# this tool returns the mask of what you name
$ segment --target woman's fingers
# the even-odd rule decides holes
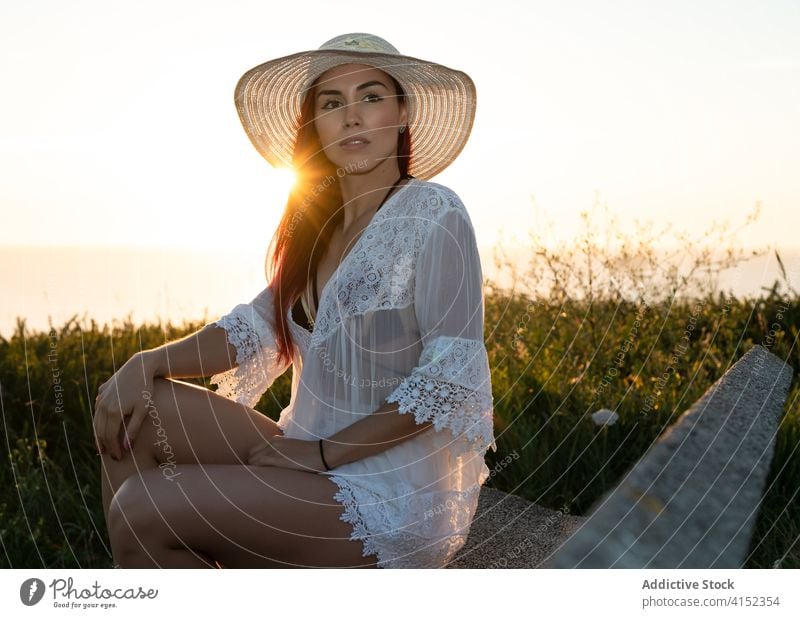
[[[146,416],[146,410],[142,407],[137,406],[129,420],[129,421],[126,427],[127,436],[131,447],[137,436],[143,421]]]
[[[130,360],[99,387],[95,403],[94,429],[100,452],[108,452],[114,459],[119,460],[124,456],[125,451],[130,450],[128,446],[139,430],[144,415],[143,404],[139,399],[141,382],[141,370]],[[150,385],[151,378],[145,377],[144,386]],[[130,423],[130,427],[126,428],[126,419]]]
[[[124,456],[125,452],[130,450],[127,445],[128,437],[128,430],[127,423],[130,422],[130,419],[124,419],[120,425],[120,429],[117,438],[117,442],[119,445],[122,456]]]
[[[106,451],[105,442],[103,437],[105,434],[105,426],[107,418],[101,398],[99,396],[95,403],[95,412],[93,424],[96,444],[99,452],[102,454]]]
[[[104,442],[106,449],[115,460],[120,460],[122,455],[121,446],[118,438],[122,421],[122,414],[117,412],[111,412],[106,415],[106,421],[103,432]]]

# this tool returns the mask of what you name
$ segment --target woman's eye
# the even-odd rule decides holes
[[[335,104],[338,106],[340,102],[336,100],[327,100],[321,107],[321,109],[331,109],[330,104]],[[371,98],[371,102],[377,102],[383,100],[379,95],[375,94],[369,94],[364,96],[364,99]]]

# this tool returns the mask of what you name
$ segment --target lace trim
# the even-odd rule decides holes
[[[267,326],[250,305],[237,305],[231,312],[212,324],[226,330],[228,342],[236,347],[237,353],[236,360],[237,366],[225,372],[212,376],[209,383],[218,385],[216,393],[252,408],[257,404],[263,394],[286,367],[278,365],[278,354],[274,340]]]
[[[493,433],[493,401],[487,351],[481,341],[448,336],[440,336],[435,338],[424,348],[418,365],[387,398],[388,403],[399,403],[399,414],[413,412],[417,423],[432,421],[436,432],[448,427],[457,440],[451,452],[454,457],[473,450],[483,454],[490,447],[495,453],[497,449]]]
[[[466,210],[462,202],[452,190],[436,183],[426,182],[417,185],[417,190],[406,194],[410,199],[393,201],[377,213],[325,287],[331,285],[334,289],[320,298],[314,330],[310,338],[312,344],[320,344],[347,318],[372,310],[407,306],[412,300],[416,259],[433,224],[446,212],[452,209]],[[389,216],[397,204],[403,204],[402,216]]]
[[[368,528],[364,517],[358,505],[363,503],[376,502],[373,495],[367,495],[365,490],[353,487],[347,480],[339,476],[329,475],[330,480],[337,484],[339,491],[334,495],[334,499],[343,504],[345,508],[344,513],[340,516],[340,520],[351,523],[353,530],[349,539],[362,541],[363,545],[362,556],[377,555],[377,567],[386,568],[385,558],[371,531]],[[377,508],[375,513],[384,518],[384,527],[388,528],[388,521],[384,509]],[[373,519],[371,527],[374,531],[378,527]],[[355,497],[358,492],[360,497]]]
[[[338,475],[327,475],[339,488],[333,499],[345,506],[340,520],[350,523],[353,529],[349,540],[360,540],[363,545],[362,556],[376,555],[378,568],[440,568],[447,564],[465,544],[477,504],[478,491],[469,492],[431,492],[419,495],[409,484],[404,484],[405,495],[390,501],[379,497],[378,493],[348,479]],[[435,518],[442,518],[434,525]]]

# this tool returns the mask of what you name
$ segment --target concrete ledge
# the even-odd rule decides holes
[[[668,429],[612,490],[608,491],[591,509],[588,520],[543,566],[553,568],[740,568],[746,559],[774,449],[776,433],[792,378],[792,368],[758,344],[749,351],[718,380],[673,426]]]
[[[564,511],[546,509],[517,496],[484,486],[481,490],[477,509],[466,544],[445,568],[535,568],[584,522],[586,518],[567,515]]]

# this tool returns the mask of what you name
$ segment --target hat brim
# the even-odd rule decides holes
[[[316,78],[330,68],[343,64],[356,63],[375,67],[394,77],[403,88],[407,96],[408,122],[412,138],[412,156],[409,174],[422,179],[430,179],[448,166],[462,151],[472,130],[476,107],[476,90],[474,82],[466,73],[424,60],[404,55],[342,50],[313,50],[294,54],[266,62],[247,71],[236,84],[234,99],[241,123],[256,150],[274,167],[291,167],[293,150],[298,130],[301,107],[307,89]]]

